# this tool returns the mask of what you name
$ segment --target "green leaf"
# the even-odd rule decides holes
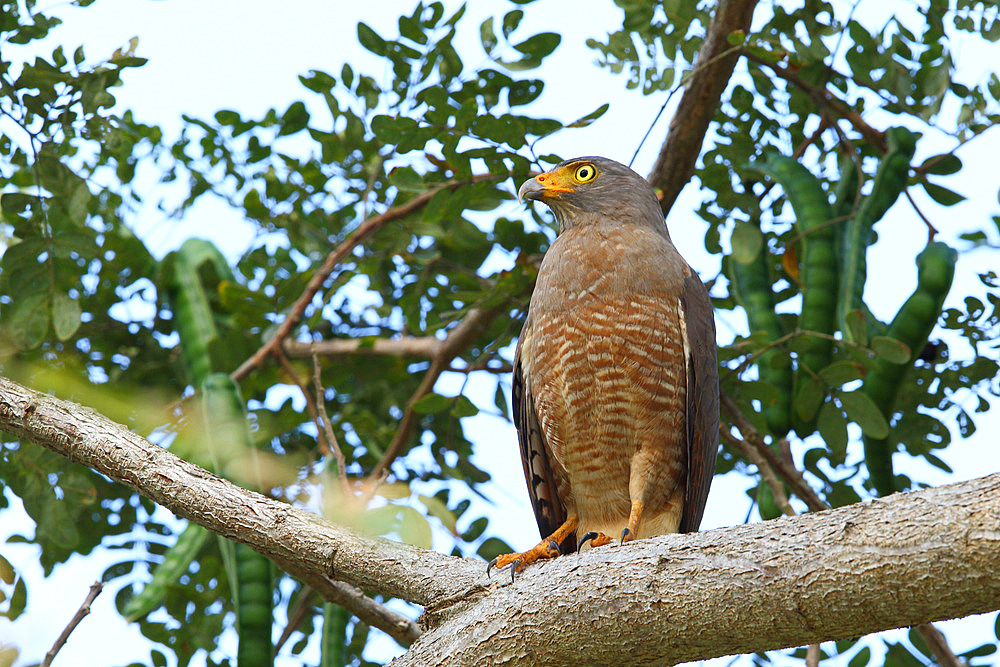
[[[821,407],[817,420],[817,428],[831,454],[831,463],[838,466],[844,463],[848,441],[847,421],[842,412],[832,401],[828,401]]]
[[[450,408],[454,399],[434,393],[429,393],[414,403],[413,410],[419,414],[434,414],[444,412]]]
[[[499,43],[493,27],[493,17],[489,17],[480,24],[480,38],[484,50],[489,56]]]
[[[898,364],[908,363],[911,359],[912,353],[909,347],[904,343],[893,338],[882,336],[874,336],[870,343],[871,347],[877,355],[883,358],[889,363]]]
[[[752,224],[737,222],[732,235],[732,254],[734,259],[742,264],[746,265],[752,263],[762,250],[764,241],[763,236],[759,228]]]
[[[44,291],[39,293],[29,294],[20,298],[14,303],[8,323],[9,333],[15,345],[21,349],[30,349],[35,347],[43,341],[48,330],[50,309],[48,292]]]
[[[871,659],[871,651],[868,646],[864,646],[852,657],[848,664],[848,667],[867,667]]]
[[[825,396],[825,390],[821,383],[814,378],[811,377],[803,382],[795,398],[795,409],[800,418],[804,421],[811,420],[822,403]]]
[[[862,367],[856,362],[848,360],[843,360],[834,362],[825,368],[819,371],[819,375],[825,383],[831,386],[838,387],[848,382],[862,378]]]
[[[474,416],[479,413],[479,409],[464,395],[460,395],[455,399],[455,403],[450,412],[451,415],[460,418]]]
[[[435,517],[453,534],[455,535],[457,518],[456,514],[449,509],[444,501],[436,496],[417,495],[417,497],[423,504],[427,511],[428,515]]]
[[[69,339],[81,325],[81,310],[79,302],[63,292],[55,292],[51,303],[52,313],[52,324],[54,332],[58,339],[64,341]]]
[[[357,28],[358,39],[361,45],[367,50],[378,56],[387,56],[387,43],[369,26],[363,22],[359,22]]]
[[[865,321],[865,314],[859,309],[853,309],[848,312],[845,317],[847,326],[852,340],[861,345],[866,345],[868,341],[868,333]]]
[[[917,169],[916,171],[934,175],[950,175],[959,172],[962,168],[962,161],[954,153],[948,153],[927,158]]]
[[[589,125],[604,114],[609,108],[609,104],[605,103],[592,112],[565,126],[568,128],[581,128]]]
[[[930,197],[938,203],[944,206],[952,206],[965,200],[966,197],[953,191],[925,180],[920,181],[920,183]]]
[[[871,438],[882,439],[888,437],[889,429],[887,421],[877,406],[870,397],[860,391],[840,393],[838,396],[849,419],[859,425],[864,433]]]

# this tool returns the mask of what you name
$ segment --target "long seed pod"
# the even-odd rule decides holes
[[[836,238],[830,205],[818,179],[794,158],[782,155],[773,155],[761,169],[782,186],[795,214],[795,228],[801,244],[799,273],[802,286],[802,303],[798,326],[800,330],[830,335],[833,331],[836,301],[837,273]],[[831,363],[832,340],[819,336],[806,336],[798,341],[798,368],[795,374],[793,396],[797,396],[802,384]],[[791,418],[797,433],[803,437],[814,430],[814,415],[801,415],[793,411]]]
[[[923,348],[942,310],[943,304],[953,281],[957,252],[944,243],[932,242],[917,256],[918,282],[915,291],[902,306],[888,327],[886,335],[906,345],[911,352],[907,363],[893,364],[880,355],[864,379],[862,391],[869,396],[889,422],[904,375],[910,369]],[[864,436],[864,449],[866,464],[869,470],[872,485],[882,497],[896,491],[889,438],[877,439]]]
[[[756,257],[748,264],[744,264],[731,257],[728,262],[731,271],[733,295],[746,312],[751,333],[763,333],[767,341],[774,341],[782,335],[782,328],[776,312],[768,263],[769,255],[766,246],[762,246]],[[760,380],[776,389],[776,401],[764,406],[763,412],[770,432],[778,438],[788,433],[792,382],[792,368],[788,353],[781,349],[771,349],[761,354],[757,361]]]
[[[848,315],[851,311],[859,311],[863,318],[863,295],[867,272],[866,253],[873,240],[873,226],[893,204],[906,187],[909,171],[910,162],[914,154],[918,135],[905,128],[892,128],[887,131],[888,151],[879,165],[874,180],[871,194],[862,201],[856,213],[844,226],[841,247],[841,266],[837,308],[837,323],[847,340],[855,341],[857,337],[849,324]]]

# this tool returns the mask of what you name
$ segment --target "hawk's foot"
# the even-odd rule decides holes
[[[553,540],[544,540],[526,552],[503,554],[498,556],[489,562],[487,568],[487,577],[494,568],[500,571],[510,567],[512,583],[516,573],[521,571],[524,567],[538,560],[557,557],[561,553],[557,542]]]

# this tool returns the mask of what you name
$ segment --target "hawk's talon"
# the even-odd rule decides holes
[[[555,551],[557,555],[562,555],[562,553],[558,543],[556,541],[552,540],[549,543],[550,548]]]
[[[625,538],[632,534],[631,533],[631,532],[628,527],[627,527],[622,530],[621,537],[620,546],[624,544]]]
[[[580,553],[583,545],[588,542],[598,537],[599,533],[592,531],[585,534],[579,541],[577,548],[577,552]]]

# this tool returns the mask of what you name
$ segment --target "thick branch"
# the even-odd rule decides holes
[[[802,645],[994,610],[1000,603],[1000,474],[827,511],[687,535],[672,535],[594,550],[530,567],[511,585],[506,577],[487,582],[482,563],[354,534],[301,510],[238,487],[180,459],[88,409],[33,391],[0,377],[0,429],[49,448],[137,490],[180,515],[259,551],[333,600],[332,577],[373,592],[424,604],[427,630],[398,661],[399,665],[478,664],[489,662],[579,664],[582,650],[593,664],[660,664]]]
[[[27,388],[0,377],[0,429],[36,443],[122,483],[179,515],[227,538],[250,546],[276,563],[281,568],[310,585],[325,598],[336,602],[344,592],[331,584],[334,579],[345,581],[362,589],[425,604],[463,593],[480,578],[480,569],[472,562],[372,537],[362,536],[330,523],[313,514],[240,487],[178,457],[90,409]]]
[[[730,79],[739,55],[739,50],[733,50],[727,40],[730,34],[737,31],[748,32],[757,0],[720,0],[717,6],[694,64],[696,69],[689,78],[675,114],[671,120],[667,136],[648,180],[662,192],[661,207],[666,216],[682,189],[689,181],[702,148],[704,137]]]

